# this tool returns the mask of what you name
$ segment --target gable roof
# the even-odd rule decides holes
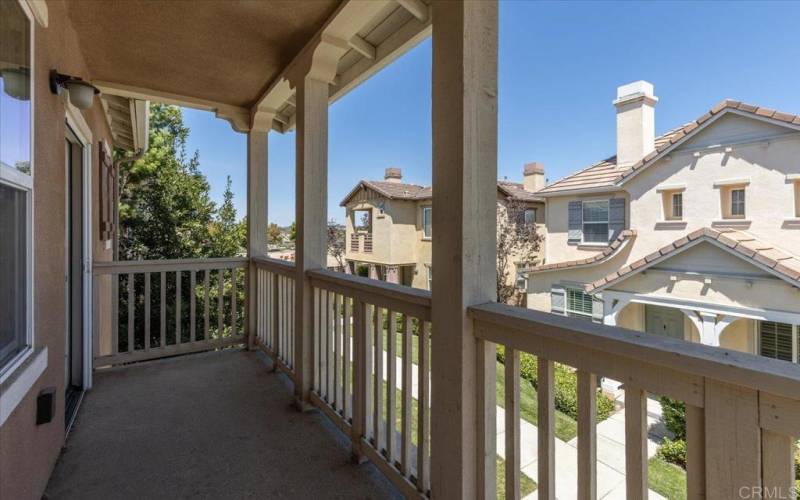
[[[382,196],[389,199],[408,200],[425,200],[432,199],[432,188],[429,186],[423,186],[412,184],[383,181],[361,180],[345,197],[340,203],[340,206],[345,206],[358,191],[365,188],[370,189]],[[544,200],[535,193],[525,190],[523,184],[503,180],[497,182],[498,190],[505,196],[510,199],[528,202],[541,202]]]
[[[535,193],[542,196],[562,194],[566,192],[588,190],[605,190],[612,189],[624,183],[632,176],[651,165],[670,151],[696,134],[725,113],[733,112],[737,114],[754,116],[765,119],[800,130],[800,116],[730,100],[724,100],[716,105],[708,112],[693,121],[669,131],[655,139],[655,150],[634,165],[618,166],[615,156],[608,158],[555,182]]]
[[[711,242],[720,248],[772,274],[794,286],[800,288],[800,257],[790,254],[756,238],[746,232],[729,229],[722,229],[718,230],[706,227],[696,230],[660,249],[586,286],[585,290],[589,293],[594,293],[620,282],[703,241]]]

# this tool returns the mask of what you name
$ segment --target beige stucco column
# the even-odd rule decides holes
[[[433,212],[432,267],[435,272],[432,300],[432,359],[431,462],[432,496],[436,498],[481,498],[493,495],[495,484],[495,390],[494,349],[476,340],[467,311],[468,306],[495,300],[497,132],[497,5],[496,1],[474,2],[435,1],[432,5],[433,21],[432,107],[433,133]]]
[[[296,232],[295,267],[296,271],[295,302],[295,345],[294,360],[296,400],[301,408],[305,408],[310,394],[312,377],[313,299],[312,288],[305,272],[314,269],[324,269],[326,265],[328,125],[328,82],[306,76],[297,81],[296,106]]]
[[[268,130],[258,127],[252,127],[248,134],[247,141],[247,162],[248,166],[247,183],[247,201],[248,205],[247,220],[247,257],[267,257],[267,245],[266,232],[268,221],[267,207],[268,179]],[[255,345],[256,329],[256,268],[251,262],[248,266],[248,272],[246,280],[247,341],[248,349],[253,349]]]

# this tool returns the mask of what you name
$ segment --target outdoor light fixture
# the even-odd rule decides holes
[[[18,68],[5,68],[0,71],[0,76],[3,81],[3,88],[5,93],[11,97],[19,100],[26,101],[30,100],[30,72],[28,68],[20,67]]]
[[[51,70],[50,75],[50,89],[53,94],[61,95],[64,90],[68,93],[70,101],[76,108],[83,110],[90,108],[93,103],[93,96],[100,93],[99,89],[79,77],[76,77],[59,73],[55,70]]]

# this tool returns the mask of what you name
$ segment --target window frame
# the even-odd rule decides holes
[[[523,212],[523,222],[528,225],[536,224],[538,213],[537,207],[526,207]],[[531,220],[528,220],[528,213],[532,214]]]
[[[25,308],[26,322],[25,343],[16,354],[0,366],[0,384],[9,378],[25,361],[34,351],[35,339],[34,316],[34,196],[35,154],[35,127],[36,91],[35,78],[36,72],[35,61],[35,40],[36,22],[28,4],[24,1],[18,0],[17,4],[27,18],[29,28],[30,86],[29,111],[30,115],[29,138],[29,145],[30,171],[26,174],[10,166],[6,167],[0,165],[0,183],[13,189],[21,191],[25,197],[25,208],[26,226],[25,234],[26,260],[25,265],[26,285],[25,296],[26,301]]]
[[[568,317],[575,317],[581,319],[585,319],[590,321],[594,321],[593,306],[593,297],[584,291],[577,288],[565,288],[564,315]],[[585,301],[588,296],[589,309],[588,313],[584,311],[571,308],[571,297],[575,294],[582,294],[581,300]]]
[[[673,220],[683,220],[683,192],[679,191],[677,192],[672,192],[670,195],[670,210],[671,208],[670,219]],[[679,203],[676,203],[676,200],[679,200]]]
[[[432,240],[432,206],[422,206],[421,209],[421,222],[422,236],[423,240]],[[426,232],[426,213],[429,213],[429,228]]]
[[[731,187],[729,191],[730,203],[730,214],[729,214],[731,218],[746,218],[746,190],[744,186],[741,187]],[[737,193],[741,193],[741,200],[735,200],[735,196]],[[735,208],[737,204],[741,206],[741,213],[737,213],[737,209]]]
[[[610,239],[610,199],[595,199],[593,200],[583,200],[581,207],[581,245],[607,245]],[[605,204],[606,210],[606,218],[605,222],[599,221],[591,221],[587,222],[585,219],[585,213],[587,204]],[[585,238],[587,233],[586,228],[586,224],[593,225],[606,225],[606,238],[602,241],[589,241]]]
[[[373,226],[373,218],[372,209],[367,208],[351,209],[352,218],[353,232],[359,234],[368,234],[372,232]],[[368,228],[366,229],[360,229],[358,225],[358,212],[366,213],[369,219]]]
[[[761,328],[763,323],[781,323],[791,325],[792,357],[791,363],[800,364],[800,325],[781,322],[779,321],[767,321],[757,320],[756,337],[756,351],[760,357],[761,356],[780,361],[786,361],[776,357],[766,356],[763,354],[761,337],[762,332]]]

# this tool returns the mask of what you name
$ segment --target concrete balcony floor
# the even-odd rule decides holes
[[[299,413],[291,405],[290,381],[282,374],[269,372],[269,362],[261,353],[232,350],[186,356],[95,372],[94,388],[86,394],[74,425],[48,485],[46,495],[49,499],[260,498],[400,498],[399,494],[372,464],[353,465],[345,437],[318,411]]]

